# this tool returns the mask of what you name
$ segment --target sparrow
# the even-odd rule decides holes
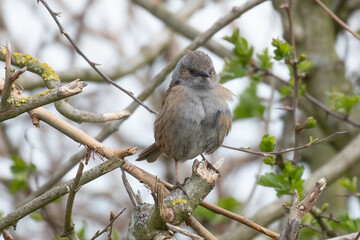
[[[178,170],[178,162],[181,162],[192,159],[201,154],[204,159],[203,153],[210,154],[220,147],[231,128],[232,120],[231,112],[226,102],[232,100],[232,92],[220,84],[211,59],[206,53],[199,51],[190,51],[180,59],[173,73],[171,83],[162,100],[162,106],[154,124],[154,131],[155,143],[151,145],[138,155],[137,161],[146,160],[150,163],[156,161],[161,154],[166,154],[169,158],[175,160],[175,169],[176,181],[175,188],[179,187],[185,192],[179,181]]]

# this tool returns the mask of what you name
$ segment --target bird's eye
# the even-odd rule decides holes
[[[194,74],[195,72],[195,70],[191,68],[189,70],[190,74]]]

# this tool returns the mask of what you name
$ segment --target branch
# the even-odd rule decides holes
[[[73,121],[78,122],[102,123],[115,120],[119,120],[123,118],[127,117],[131,114],[128,110],[120,111],[121,112],[105,113],[103,114],[99,113],[91,112],[80,110],[74,107],[69,103],[69,99],[64,99],[63,101],[59,101],[55,102],[55,106],[58,112],[60,113],[67,118]]]
[[[98,231],[96,234],[95,232],[94,236],[90,239],[93,240],[95,239],[104,233],[108,231],[108,230],[113,224],[116,220],[126,209],[125,207],[118,215],[111,217],[110,218],[110,222],[102,231]],[[111,216],[113,213],[114,212],[111,212]]]
[[[50,89],[44,92],[28,97],[22,97],[21,95],[17,95],[13,94],[14,101],[13,102],[15,106],[12,108],[8,108],[1,112],[0,121],[3,121],[8,119],[13,118],[23,113],[53,102],[81,93],[83,88],[88,84],[78,80],[72,82],[58,88]]]
[[[143,103],[130,92],[117,84],[96,67],[96,64],[88,59],[88,57],[82,52],[69,35],[65,30],[58,20],[57,18],[58,14],[53,11],[45,1],[46,0],[37,0],[39,1],[43,4],[50,14],[56,23],[59,28],[61,34],[65,34],[64,35],[68,40],[74,48],[79,55],[101,76],[107,83],[112,85],[119,89],[129,96],[130,97],[136,102],[142,106],[150,112],[156,114],[156,112],[149,107]]]
[[[316,3],[328,13],[330,17],[342,27],[346,30],[348,31],[359,40],[360,40],[360,36],[355,32],[353,31],[339,18],[324,4],[319,0],[315,0]]]
[[[299,233],[302,226],[301,222],[306,213],[308,213],[314,205],[322,193],[326,186],[326,179],[322,178],[317,181],[312,191],[308,194],[305,197],[302,201],[298,202],[299,198],[296,192],[294,199],[293,204],[290,210],[289,216],[280,236],[279,240],[297,240],[299,237]]]
[[[332,238],[325,239],[328,240],[359,240],[360,238],[360,232],[356,232],[358,233],[347,234],[349,235],[344,235]]]
[[[84,162],[81,160],[79,164],[79,167],[76,175],[72,184],[69,188],[68,200],[67,201],[65,212],[65,216],[64,231],[62,235],[63,235],[67,237],[71,240],[76,240],[78,239],[76,235],[75,228],[74,224],[72,220],[72,211],[75,198],[75,195],[79,188],[80,181],[81,177],[84,167]]]
[[[304,97],[319,107],[323,110],[328,114],[332,116],[337,119],[341,120],[350,124],[353,126],[358,127],[360,127],[360,123],[356,122],[353,121],[348,118],[350,117],[337,112],[335,112],[331,110],[324,104],[308,93],[306,93],[305,92]],[[269,71],[266,74],[273,77],[278,80],[282,83],[288,86],[289,86],[289,83],[273,73]]]
[[[174,232],[177,232],[183,234],[183,235],[188,237],[194,240],[203,240],[204,238],[192,233],[182,229],[179,227],[172,225],[168,223],[166,223],[166,227],[170,230]]]
[[[304,186],[304,192],[310,192],[316,183],[318,179],[322,178],[326,178],[328,187],[333,183],[360,161],[360,134],[357,135],[350,143],[328,162],[328,163],[311,174],[309,178],[305,181]],[[259,210],[249,219],[263,226],[267,226],[274,221],[282,217],[283,216],[282,209],[282,205],[283,201],[281,199],[273,202],[265,206]],[[237,236],[242,236],[246,239],[251,239],[258,234],[246,228],[240,226],[232,230],[227,232],[224,236],[219,239],[224,240],[228,240],[233,239]]]
[[[338,131],[322,139],[315,142],[310,142],[301,146],[295,148],[295,147],[285,149],[274,152],[263,152],[250,150],[249,148],[244,148],[242,147],[238,148],[225,145],[220,145],[223,147],[229,149],[245,152],[264,157],[268,157],[274,155],[281,155],[281,154],[289,152],[302,150],[310,147],[324,142],[328,140],[336,135],[348,133],[348,131]]]
[[[12,86],[13,82],[10,81],[11,75],[12,75],[11,62],[11,51],[10,49],[11,47],[9,42],[6,42],[6,64],[5,79],[5,83],[2,91],[1,104],[1,109],[3,109],[9,106],[8,99],[10,98],[11,94]]]
[[[142,204],[135,207],[130,222],[127,238],[140,240],[145,239],[156,239],[156,236],[172,236],[166,229],[166,223],[173,225],[178,225],[189,218],[194,210],[198,205],[211,191],[214,188],[219,175],[212,169],[208,168],[208,162],[206,161],[198,162],[196,159],[193,164],[193,172],[190,180],[186,181],[184,187],[186,194],[179,188],[173,189],[169,192],[158,178],[152,178],[148,183],[145,178],[141,178],[135,177],[140,181],[144,182],[151,191],[154,198],[155,204]],[[122,168],[127,171],[125,166]],[[214,239],[213,235],[210,239]],[[128,172],[133,175],[132,172]]]
[[[166,24],[167,26],[191,40],[195,39],[201,32],[197,30],[183,20],[182,16],[180,16],[169,11],[160,5],[158,4],[154,4],[149,1],[143,0],[133,0],[131,1],[140,6],[146,10]],[[214,40],[211,39],[203,46],[220,57],[223,58],[232,56],[232,51],[227,48]]]
[[[104,73],[111,79],[118,79],[125,76],[130,74],[154,61],[168,46],[172,39],[173,34],[169,31],[161,30],[162,31],[153,35],[151,44],[145,45],[140,47],[141,50],[133,56],[125,58],[119,63],[110,68],[104,69]],[[62,82],[68,82],[75,78],[86,79],[86,81],[103,82],[103,78],[98,74],[91,69],[86,68],[78,68],[74,69],[71,69],[58,73],[60,78]],[[177,13],[182,20],[187,19],[194,14],[195,10],[199,9],[205,1],[203,0],[199,1],[194,1],[195,4],[186,4],[186,6]],[[36,82],[31,79],[26,79],[26,81],[20,81],[22,86],[26,89],[31,89],[43,86],[42,82],[36,81]]]
[[[28,71],[32,72],[40,76],[43,80],[48,88],[51,88],[58,87],[60,83],[60,80],[58,76],[52,68],[47,64],[42,62],[28,54],[24,54],[15,52],[11,54],[11,64],[18,67],[22,68],[26,67]],[[0,60],[2,61],[6,61],[6,55],[7,51],[4,47],[0,46]]]
[[[68,193],[69,186],[74,185],[74,179],[67,181],[58,186],[51,189],[42,195],[19,207],[11,212],[7,215],[0,219],[0,232],[9,226],[16,225],[19,220],[31,213],[53,201],[60,197],[61,197]],[[81,176],[79,186],[84,185],[101,176],[109,172],[122,166],[126,161],[122,158],[114,157],[95,167],[94,167],[87,171]]]

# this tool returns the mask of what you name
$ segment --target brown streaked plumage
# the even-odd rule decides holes
[[[228,134],[231,128],[231,123],[232,117],[226,101],[232,99],[232,92],[219,84],[210,56],[200,51],[190,51],[181,59],[175,68],[170,86],[165,95],[162,102],[162,108],[154,124],[154,129],[155,143],[150,146],[140,153],[137,160],[146,160],[153,163],[162,153],[175,160],[176,180],[177,185],[179,185],[178,173],[177,169],[178,161],[185,161],[193,158],[203,153],[210,154],[220,147],[224,139]]]

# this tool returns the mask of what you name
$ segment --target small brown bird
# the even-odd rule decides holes
[[[232,118],[226,100],[232,100],[232,95],[231,91],[220,85],[210,57],[202,51],[189,51],[178,63],[172,76],[172,80],[170,86],[165,95],[162,102],[162,108],[154,124],[154,129],[155,143],[148,147],[143,152],[139,154],[137,161],[146,159],[149,162],[154,162],[163,153],[175,160],[176,182],[176,187],[183,189],[179,182],[178,171],[178,161],[185,161],[194,158],[202,153],[211,154],[222,144],[224,139],[228,134],[231,128]]]

